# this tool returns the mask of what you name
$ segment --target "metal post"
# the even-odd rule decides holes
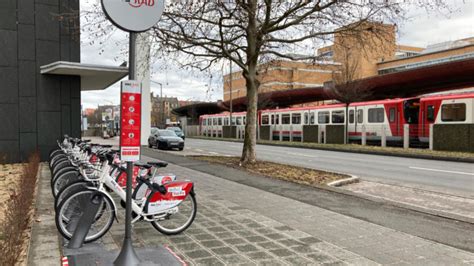
[[[126,266],[133,265],[138,265],[140,261],[133,247],[131,233],[132,227],[131,223],[132,219],[132,186],[133,162],[127,162],[127,171],[126,194],[126,199],[125,222],[125,235],[122,247],[120,253],[114,262],[114,265],[122,265]],[[136,53],[136,44],[137,34],[130,31],[129,56],[129,76],[130,80],[134,80],[136,77],[135,69],[136,61],[135,55]]]
[[[434,145],[433,140],[434,140],[433,135],[434,126],[435,125],[431,124],[429,126],[429,149],[432,150],[433,150]]]
[[[232,77],[233,79],[232,70],[232,61],[230,61],[230,72],[229,77],[230,83],[229,81],[230,97],[230,125],[232,125],[232,118],[233,108],[233,104],[232,87]]]
[[[289,133],[290,142],[294,141],[293,140],[293,127],[294,126],[290,125],[290,135]]]
[[[362,127],[361,143],[361,144],[365,146],[366,144],[366,137],[367,139],[366,132],[366,128],[364,124]]]
[[[409,147],[409,124],[404,124],[403,141],[403,145],[404,149],[408,149]]]
[[[381,141],[381,147],[386,147],[386,134],[385,127],[386,126],[382,125]]]
[[[283,141],[283,136],[282,131],[283,129],[281,123],[279,126],[279,141]]]

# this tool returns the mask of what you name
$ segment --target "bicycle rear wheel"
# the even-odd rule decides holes
[[[83,180],[76,180],[72,182],[71,182],[62,188],[60,190],[57,195],[55,199],[55,210],[57,210],[59,206],[63,201],[65,198],[69,197],[70,194],[76,192],[80,190],[85,190],[91,187],[92,187],[96,186],[91,182],[90,182]]]
[[[197,211],[197,205],[194,193],[190,193],[181,203],[181,204],[176,207],[175,212],[171,212],[162,216],[158,216],[157,219],[151,222],[154,228],[163,234],[168,235],[175,235],[180,233],[187,229],[191,225],[195,218]]]
[[[113,223],[115,216],[115,211],[114,206],[110,199],[101,192],[93,189],[81,189],[73,193],[72,193],[66,198],[60,204],[56,212],[55,220],[58,231],[67,239],[71,239],[77,227],[82,215],[84,214],[90,200],[97,195],[102,194],[102,201],[100,205],[94,221],[85,239],[84,243],[89,243],[95,241],[103,236],[109,230]]]
[[[78,180],[83,180],[82,176],[80,174],[77,170],[73,170],[64,173],[60,175],[54,180],[52,184],[52,188],[53,196],[56,198],[60,190],[65,187],[69,184]]]

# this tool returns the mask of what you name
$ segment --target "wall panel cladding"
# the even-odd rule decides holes
[[[18,58],[17,57],[17,48],[18,50],[17,44],[18,46],[17,39],[17,32],[12,30],[8,30],[0,29],[0,66],[12,67],[16,67]]]
[[[303,142],[313,143],[317,143],[318,141],[318,130],[319,126],[317,125],[303,125]]]
[[[329,144],[344,144],[344,125],[326,125],[326,143]]]
[[[19,131],[19,115],[18,104],[0,104],[0,125],[1,123],[0,130],[0,140],[18,140],[19,136],[18,137]]]
[[[433,132],[433,149],[436,150],[450,151],[467,152],[474,152],[474,142],[473,138],[474,130],[474,124],[451,124],[447,125],[446,124],[442,125],[434,125]]]
[[[0,103],[18,103],[18,69],[15,67],[0,67],[0,83],[2,87],[0,89]]]

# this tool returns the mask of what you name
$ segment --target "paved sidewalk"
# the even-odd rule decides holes
[[[169,237],[161,235],[148,223],[137,223],[134,227],[135,248],[152,248],[168,246],[189,264],[194,265],[371,265],[383,264],[404,265],[474,265],[474,254],[429,241],[367,222],[356,219],[247,186],[175,165],[170,165],[163,171],[177,174],[180,179],[190,179],[195,181],[198,204],[198,214],[192,226],[181,235]],[[47,167],[42,169],[38,199],[38,218],[42,221],[34,225],[29,265],[57,265],[62,249],[54,223],[48,171]],[[108,250],[118,250],[122,242],[124,231],[122,214],[106,236],[96,243]],[[145,156],[142,161],[148,161]]]

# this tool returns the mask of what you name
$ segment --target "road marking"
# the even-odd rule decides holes
[[[419,170],[433,171],[438,172],[452,173],[456,174],[465,175],[469,175],[474,176],[474,173],[462,172],[456,171],[452,171],[437,169],[426,168],[416,167],[411,167],[411,166],[408,168]]]
[[[306,157],[311,158],[315,158],[318,156],[309,155],[298,153],[287,152],[287,154],[292,155]]]
[[[220,154],[216,152],[209,152],[209,154],[218,155]]]

